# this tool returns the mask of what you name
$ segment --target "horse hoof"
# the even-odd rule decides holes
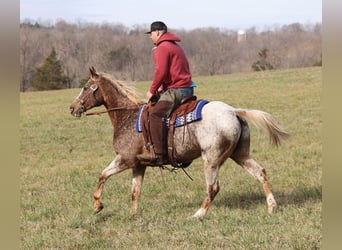
[[[272,214],[276,208],[277,206],[276,202],[273,195],[271,194],[269,194],[267,198],[268,212],[268,213]]]
[[[268,207],[268,213],[271,214],[276,210],[276,206],[270,206],[272,207]]]
[[[206,214],[207,210],[206,210],[202,208],[201,208],[191,217],[199,219],[203,219],[203,218]]]
[[[96,214],[100,212],[104,207],[102,203],[101,203],[97,206],[95,206],[94,210],[94,214]]]

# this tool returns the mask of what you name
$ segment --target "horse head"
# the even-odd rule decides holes
[[[91,75],[90,79],[87,82],[82,89],[80,93],[71,104],[70,107],[70,112],[73,116],[78,117],[79,117],[88,110],[94,107],[99,106],[103,104],[103,99],[101,91],[99,91],[99,85],[101,76],[100,75],[93,66],[92,68],[89,68]]]

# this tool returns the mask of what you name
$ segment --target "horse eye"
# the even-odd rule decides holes
[[[85,91],[89,88],[86,86],[84,86],[83,89]]]

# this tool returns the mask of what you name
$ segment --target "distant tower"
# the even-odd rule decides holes
[[[243,30],[239,30],[237,33],[237,42],[240,42],[238,43],[245,41],[246,41],[246,32]]]

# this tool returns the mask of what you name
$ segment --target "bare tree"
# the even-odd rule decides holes
[[[150,38],[143,33],[148,29],[147,25],[137,25],[129,28],[119,24],[106,23],[101,25],[97,24],[80,22],[71,24],[61,20],[53,25],[51,23],[26,20],[20,26],[20,53],[21,91],[32,90],[32,77],[34,69],[44,61],[53,46],[56,50],[60,61],[64,69],[64,73],[70,80],[67,87],[79,87],[81,82],[88,77],[88,66],[94,66],[101,70],[112,74],[121,79],[131,81],[151,80],[153,74],[152,45]],[[289,25],[275,26],[259,32],[255,27],[246,30],[246,39],[242,42],[237,42],[237,31],[214,28],[204,28],[189,30],[171,30],[181,38],[181,45],[188,57],[193,75],[205,75],[224,74],[252,70],[252,64],[258,60],[258,53],[263,49],[267,49],[267,60],[275,69],[284,69],[317,65],[321,62],[321,45],[322,41],[321,24],[305,25],[296,23]]]

